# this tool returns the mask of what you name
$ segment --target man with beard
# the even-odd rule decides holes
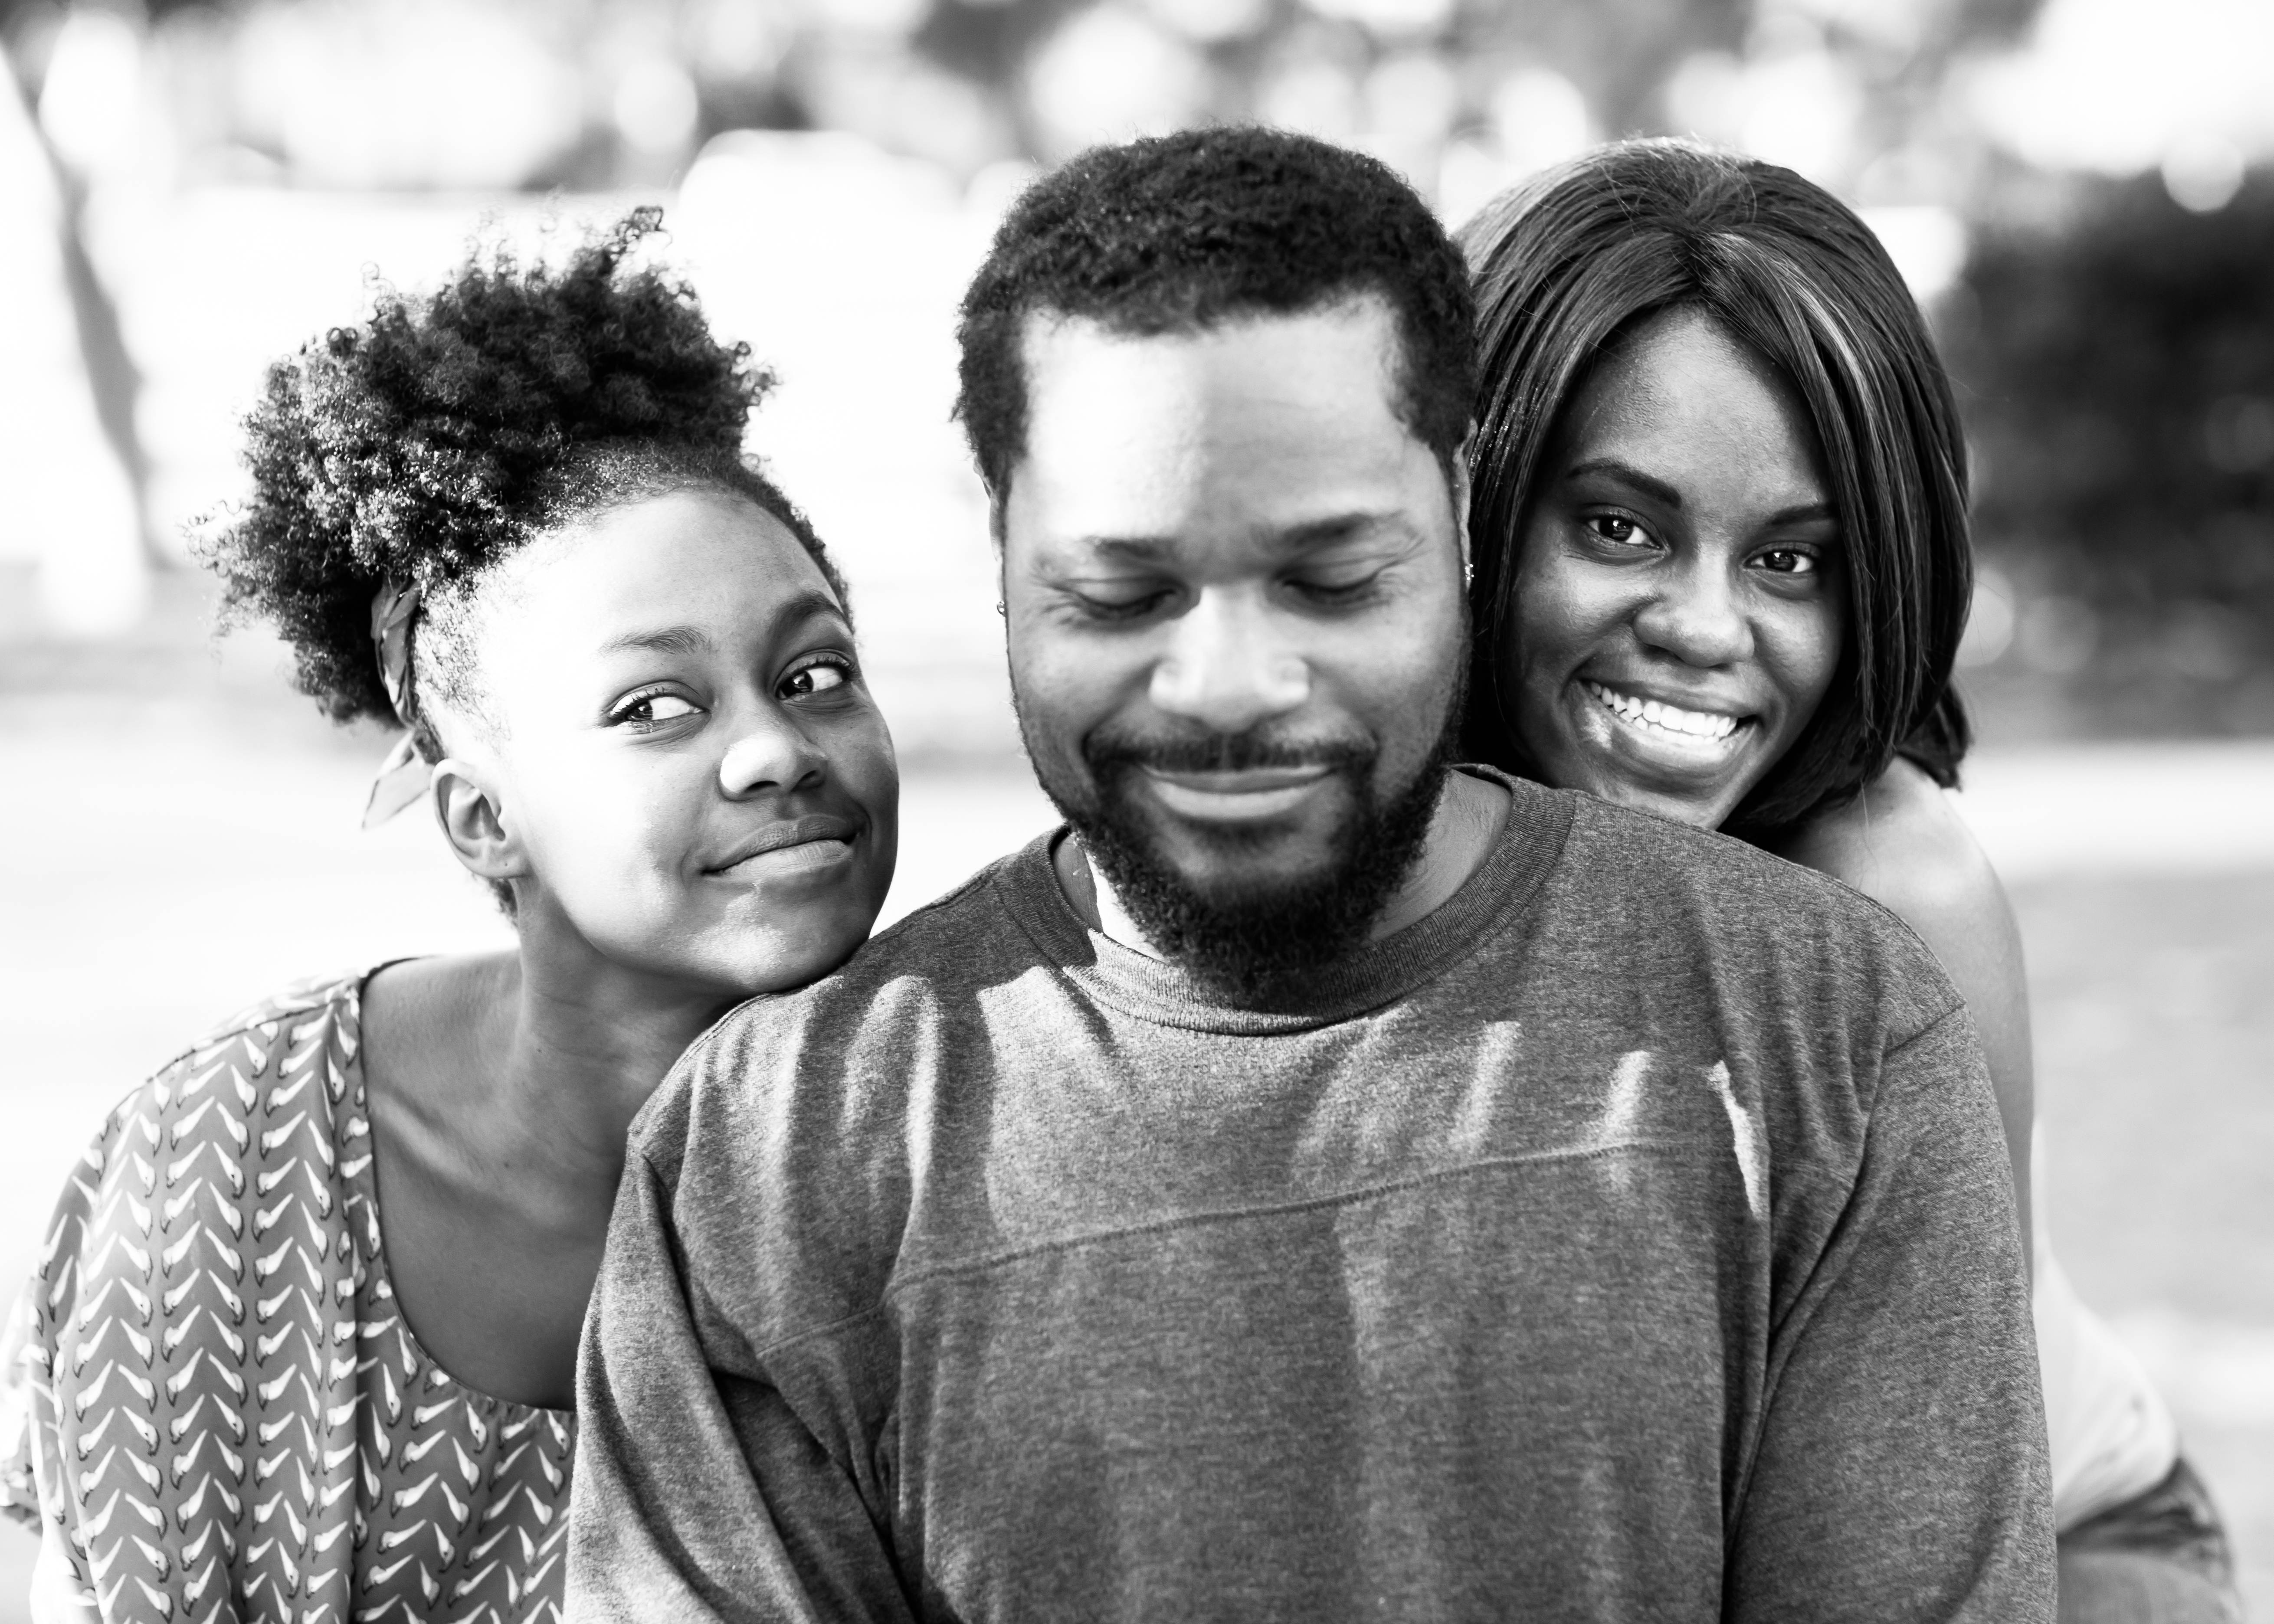
[[[584,1352],[568,1614],[575,1620],[2051,1619],[2052,1534],[2026,1290],[1999,1121],[1963,1007],[1918,944],[1863,898],[1733,842],[1447,762],[1465,648],[1464,442],[1474,361],[1463,266],[1419,199],[1374,162],[1289,134],[1220,130],[1091,152],[1035,185],[1008,216],[964,304],[961,413],[993,501],[1013,689],[1029,756],[1067,824],[881,936],[827,981],[743,1005],[697,1043],[637,1124]]]

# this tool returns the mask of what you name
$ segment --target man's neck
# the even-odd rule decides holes
[[[1510,796],[1502,786],[1457,770],[1448,772],[1419,857],[1369,929],[1369,940],[1380,940],[1421,921],[1446,904],[1480,867],[1498,838],[1509,811]],[[1060,840],[1052,854],[1056,873],[1067,900],[1084,922],[1111,940],[1152,957],[1161,957],[1116,895],[1110,881],[1090,863],[1077,835]]]

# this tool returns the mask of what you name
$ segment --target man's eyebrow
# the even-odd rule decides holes
[[[1136,563],[1154,563],[1171,555],[1178,550],[1174,538],[1163,537],[1091,535],[1080,538],[1080,545],[1094,552],[1116,559]]]
[[[1412,534],[1414,526],[1403,515],[1367,511],[1337,515],[1303,522],[1272,533],[1268,539],[1281,549],[1295,552],[1330,545],[1371,531],[1394,530],[1402,534]],[[1157,563],[1179,553],[1186,544],[1171,537],[1092,535],[1080,538],[1081,545],[1096,553],[1133,563]]]
[[[1327,546],[1370,533],[1392,532],[1411,538],[1418,533],[1411,519],[1398,512],[1359,511],[1328,516],[1291,526],[1277,533],[1272,539],[1290,552]]]

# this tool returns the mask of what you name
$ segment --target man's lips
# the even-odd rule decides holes
[[[1334,776],[1334,768],[1326,763],[1300,765],[1223,771],[1180,771],[1146,766],[1140,771],[1159,801],[1171,812],[1189,819],[1215,822],[1259,821],[1284,816]]]
[[[717,861],[705,867],[705,873],[723,874],[743,868],[745,865],[799,866],[826,861],[842,856],[858,834],[858,828],[847,818],[832,815],[815,814],[759,829],[728,848]]]

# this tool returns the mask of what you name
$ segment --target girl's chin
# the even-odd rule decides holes
[[[1569,742],[1577,770],[1570,785],[1619,804],[1701,827],[1716,828],[1736,808],[1759,774],[1751,770],[1758,740],[1756,725],[1747,724],[1728,740],[1712,741],[1676,735],[1663,739],[1636,738],[1637,728],[1607,715],[1587,718]]]

